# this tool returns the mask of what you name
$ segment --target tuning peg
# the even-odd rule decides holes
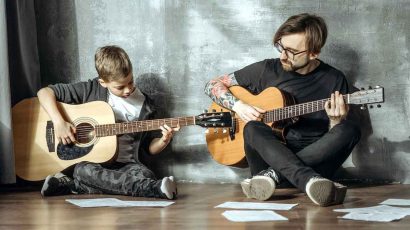
[[[215,114],[216,110],[217,109],[212,109],[212,113],[213,111]]]
[[[227,131],[225,127],[222,132],[225,134],[226,132],[227,134]]]
[[[381,108],[381,105],[379,104],[377,104],[377,108]]]
[[[372,89],[371,85],[370,87],[369,85],[368,89]]]
[[[373,105],[368,106],[370,107],[371,110],[373,107]]]
[[[215,128],[214,130],[214,134],[218,134],[218,129]]]
[[[362,87],[361,90],[365,90],[366,89]]]
[[[361,105],[363,106],[360,106],[361,111],[362,110],[366,110],[366,109],[365,105]]]
[[[209,134],[209,129],[206,129],[205,132],[205,134]]]
[[[382,88],[378,85],[375,86],[376,89],[380,88]]]
[[[208,113],[208,110],[206,109],[203,110],[204,113]]]

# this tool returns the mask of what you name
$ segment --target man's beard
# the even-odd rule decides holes
[[[286,60],[280,60],[283,68],[285,71],[289,72],[293,71],[294,72],[307,66],[310,62],[311,61],[307,60],[306,61],[304,64],[300,65],[297,66],[293,65],[293,63]]]

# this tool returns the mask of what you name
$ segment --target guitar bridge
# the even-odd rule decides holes
[[[47,121],[46,130],[46,140],[49,153],[50,152],[55,152],[55,144],[54,131],[54,127],[52,121]]]

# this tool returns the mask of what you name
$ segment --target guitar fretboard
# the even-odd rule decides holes
[[[129,133],[146,131],[159,130],[162,125],[166,124],[170,127],[183,126],[195,125],[195,116],[190,117],[170,118],[164,119],[146,120],[142,121],[138,121],[119,123],[114,124],[98,125],[95,126],[95,133],[97,137],[100,137],[116,135]]]
[[[325,99],[323,99],[315,101],[303,103],[276,109],[272,110],[266,112],[264,117],[262,122],[269,123],[282,120],[307,114],[319,111],[324,109],[325,102],[331,99],[329,98]],[[343,95],[346,104],[350,103],[349,102],[348,99],[349,95]]]

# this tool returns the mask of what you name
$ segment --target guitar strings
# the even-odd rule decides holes
[[[118,129],[121,133],[121,129],[126,132],[130,129],[132,130],[136,129],[136,131],[144,131],[144,129],[148,131],[151,128],[158,128],[165,124],[173,126],[173,122],[177,122],[178,125],[184,125],[182,120],[180,119],[184,119],[186,124],[190,121],[195,121],[195,117],[180,117],[176,118],[172,118],[160,119],[145,121],[139,121],[123,123],[103,125],[99,125],[95,127],[77,128],[76,137],[79,138],[88,138],[90,134],[94,131],[94,136],[96,132],[102,132],[105,134],[115,133]],[[297,111],[300,115],[304,114],[305,109],[309,113],[318,111],[323,109],[325,102],[329,100],[329,98],[320,100],[298,104],[272,110],[267,112],[263,118],[265,122],[277,121],[289,118],[293,116],[297,116]],[[239,123],[244,123],[243,119],[235,119],[234,122]],[[347,95],[343,95],[344,99]],[[155,123],[158,127],[154,127]],[[301,109],[303,113],[300,113]],[[277,120],[275,119],[277,116]]]
[[[329,99],[328,97],[328,99],[324,99],[316,101],[303,103],[284,107],[271,110],[266,112],[263,118],[262,118],[264,122],[271,122],[278,121],[290,118],[294,116],[298,116],[297,114],[298,112],[300,116],[301,115],[318,111],[323,109],[325,104]],[[244,123],[243,119],[236,118],[240,121],[235,121],[240,123]],[[274,119],[274,118],[278,118],[279,119]],[[308,112],[304,113],[304,111]],[[302,113],[299,112],[302,111]]]
[[[115,133],[118,129],[121,133],[121,130],[127,132],[128,130],[137,131],[144,131],[144,130],[148,131],[154,129],[159,129],[159,127],[165,124],[173,126],[176,124],[182,126],[194,124],[193,122],[197,119],[194,117],[180,117],[176,118],[159,119],[147,121],[139,121],[123,123],[111,124],[102,125],[98,125],[95,127],[76,127],[76,135],[77,139],[88,138],[90,134],[94,131],[94,137],[96,132],[102,132],[105,134]],[[107,125],[109,127],[103,127]]]

